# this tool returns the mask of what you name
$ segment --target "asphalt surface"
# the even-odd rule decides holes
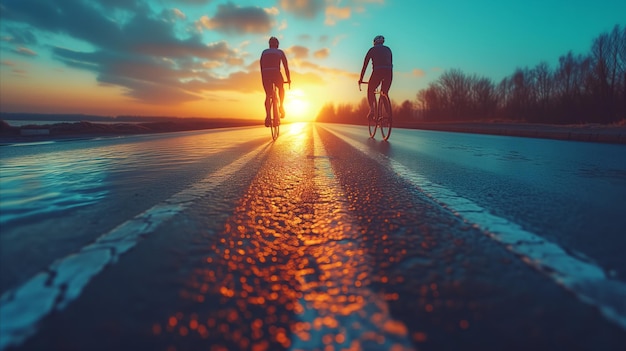
[[[193,163],[163,168],[138,178],[148,190],[136,193],[144,200],[123,199],[118,204],[127,206],[129,219],[120,210],[112,224],[103,219],[91,228],[103,228],[83,244],[74,242],[58,262],[47,267],[40,282],[17,277],[5,283],[0,324],[6,322],[8,307],[14,308],[10,317],[24,319],[24,324],[12,320],[11,340],[25,340],[5,348],[9,350],[479,350],[618,350],[626,344],[626,328],[602,312],[602,306],[584,300],[576,289],[545,272],[553,266],[533,264],[533,255],[498,239],[475,222],[452,201],[448,207],[393,167],[388,143],[367,139],[364,128],[361,149],[354,147],[353,137],[328,128],[306,125],[291,131],[286,127],[276,143],[269,142],[269,130],[262,138],[250,131],[251,140],[208,157],[198,156]],[[11,289],[31,283],[38,288],[23,289],[26,303],[18,306],[20,292]],[[38,306],[53,306],[39,321],[32,322]],[[617,298],[624,296],[618,281]]]

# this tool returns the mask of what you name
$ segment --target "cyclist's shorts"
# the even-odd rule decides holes
[[[282,74],[280,70],[266,70],[262,72],[262,80],[264,89],[266,94],[270,94],[272,90],[272,84],[277,86],[282,87],[283,82],[284,82]]]

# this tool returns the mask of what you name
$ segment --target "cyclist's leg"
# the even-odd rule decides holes
[[[284,108],[283,105],[285,95],[284,84],[284,79],[281,72],[277,72],[275,84],[278,88],[279,91],[280,111],[281,118],[284,118],[285,114]]]
[[[390,89],[392,83],[393,77],[393,73],[391,69],[386,69],[381,72],[382,83],[381,86],[381,90],[385,95],[389,96],[388,93]]]
[[[378,71],[373,71],[370,77],[368,85],[367,96],[368,103],[370,110],[368,117],[371,118],[375,115],[375,91],[380,84],[382,79],[381,73],[377,70]]]
[[[273,93],[273,86],[272,82],[271,77],[267,77],[266,75],[263,75],[263,85],[265,92],[266,95],[264,104],[266,113],[265,120],[265,126],[267,127],[269,126],[270,114],[270,110],[271,106],[270,102],[270,98]]]

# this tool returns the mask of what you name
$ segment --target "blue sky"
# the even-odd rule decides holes
[[[365,97],[356,84],[365,53],[375,35],[382,34],[394,53],[394,83],[389,95],[396,101],[415,100],[416,94],[446,70],[459,69],[465,73],[488,77],[498,82],[517,68],[532,67],[544,61],[554,68],[560,56],[571,50],[575,54],[589,54],[593,39],[617,25],[626,26],[626,1],[535,0],[513,1],[478,0],[474,1],[324,0],[279,0],[255,1],[194,0],[0,0],[0,111],[5,112],[34,112],[154,115],[254,118],[262,111],[263,95],[258,68],[259,56],[271,35],[278,36],[289,59],[293,83],[288,95],[293,117],[310,118],[325,102],[354,103]]]

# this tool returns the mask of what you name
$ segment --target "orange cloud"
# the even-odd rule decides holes
[[[351,17],[351,9],[347,7],[342,8],[334,6],[327,7],[325,12],[326,18],[325,24],[330,25],[335,25],[338,20],[345,20]]]
[[[412,74],[413,72],[413,76],[420,78],[425,76],[425,72],[421,69],[413,69]]]
[[[328,57],[330,53],[330,51],[328,48],[324,48],[314,52],[313,55],[314,57],[319,59],[323,59]]]
[[[286,49],[287,54],[292,54],[294,55],[296,59],[300,59],[307,58],[309,54],[309,49],[305,47],[296,45]]]
[[[280,6],[287,12],[289,12],[299,17],[306,18],[313,18],[319,13],[323,10],[324,4],[324,0],[280,0]]]

